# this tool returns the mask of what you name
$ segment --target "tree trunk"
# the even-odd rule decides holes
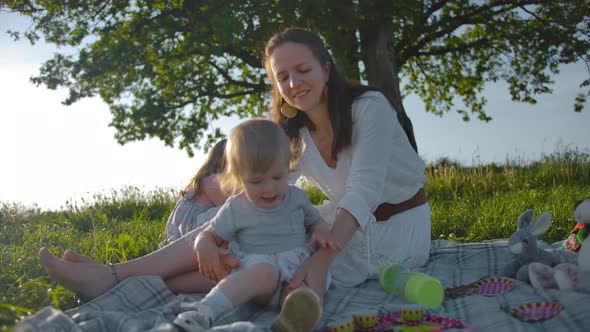
[[[410,143],[417,153],[418,150],[411,121],[407,115],[404,108],[400,91],[400,85],[398,73],[398,68],[393,56],[390,57],[389,49],[393,44],[391,41],[393,34],[391,19],[383,19],[383,21],[363,27],[360,31],[362,50],[367,80],[369,84],[382,89],[392,102],[397,114],[398,119],[408,138]]]

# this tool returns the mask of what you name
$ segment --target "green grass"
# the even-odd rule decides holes
[[[39,264],[37,252],[40,247],[46,246],[59,256],[67,248],[89,255],[100,262],[120,262],[144,255],[156,249],[169,214],[174,204],[174,189],[162,189],[146,193],[133,186],[107,195],[96,195],[89,201],[70,203],[61,211],[46,211],[14,204],[0,203],[0,329],[11,329],[17,319],[48,305],[52,305],[63,310],[79,305],[80,301],[73,293],[51,282]],[[573,226],[573,205],[576,200],[590,197],[590,155],[576,151],[568,151],[548,156],[539,162],[529,163],[509,161],[502,165],[484,165],[476,167],[463,167],[446,159],[427,168],[428,183],[426,189],[430,199],[433,224],[433,239],[448,239],[463,242],[471,242],[508,237],[516,228],[516,219],[526,208],[535,208],[535,216],[544,211],[552,211],[554,225],[541,239],[548,242],[562,241]],[[325,198],[319,189],[304,184],[312,202],[318,204]]]

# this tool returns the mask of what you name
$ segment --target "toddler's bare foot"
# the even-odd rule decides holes
[[[64,260],[60,259],[52,254],[47,248],[44,247],[39,250],[39,258],[48,275],[64,287],[77,293],[82,299],[87,300],[93,299],[101,295],[113,287],[116,282],[110,267],[91,260],[79,261],[81,262]],[[75,256],[66,255],[71,258]],[[77,255],[78,260],[81,255]]]
[[[68,249],[63,254],[62,259],[66,261],[73,262],[98,263],[97,264],[99,263],[88,256],[80,254]]]

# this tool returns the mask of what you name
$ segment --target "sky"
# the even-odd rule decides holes
[[[27,40],[13,41],[5,30],[22,30],[30,24],[29,20],[16,14],[0,12],[0,204],[13,204],[50,210],[60,210],[69,201],[80,202],[81,197],[89,201],[95,194],[109,195],[113,192],[131,186],[147,192],[160,189],[181,189],[197,171],[204,159],[204,153],[197,151],[192,159],[185,151],[165,146],[160,140],[152,139],[119,145],[114,138],[115,130],[108,125],[112,118],[107,105],[98,97],[84,99],[70,106],[60,104],[67,96],[67,90],[50,90],[42,86],[36,87],[29,79],[38,74],[41,64],[59,50],[54,46],[39,42],[32,46]],[[578,63],[561,67],[560,75],[554,77],[553,94],[538,97],[536,105],[512,102],[505,83],[488,84],[483,92],[488,100],[485,110],[494,120],[486,123],[475,119],[465,123],[458,114],[451,112],[441,117],[425,112],[425,108],[417,96],[408,96],[403,103],[412,122],[421,157],[430,164],[444,157],[467,166],[494,163],[504,164],[507,160],[526,162],[540,160],[543,156],[568,149],[590,154],[590,104],[580,114],[573,111],[574,96],[581,91],[578,86],[589,74],[584,64]],[[230,119],[222,122],[222,131],[227,134],[240,120]]]

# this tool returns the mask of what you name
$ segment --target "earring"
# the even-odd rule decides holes
[[[292,118],[293,118],[297,115],[298,111],[299,110],[289,104],[286,102],[284,100],[280,108],[280,111],[282,115],[289,119]]]

